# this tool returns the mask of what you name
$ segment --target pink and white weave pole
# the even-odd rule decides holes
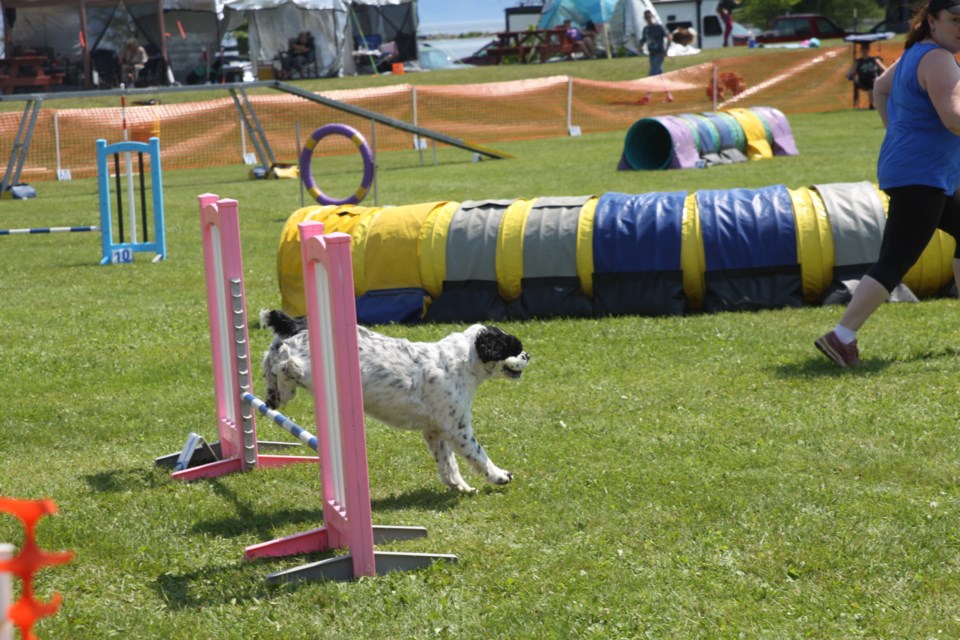
[[[391,571],[421,568],[437,560],[456,561],[456,557],[448,554],[418,554],[374,552],[374,540],[420,538],[427,533],[420,527],[375,527],[372,522],[354,291],[349,235],[342,233],[323,234],[323,223],[300,223],[302,261],[308,314],[308,326],[317,434],[321,463],[324,527],[252,546],[245,550],[245,559],[293,555],[347,547],[349,554],[275,573],[266,577],[270,583],[304,579],[348,579]]]
[[[317,458],[312,456],[263,455],[259,454],[254,411],[240,399],[244,392],[252,392],[251,364],[237,201],[208,194],[199,195],[208,312],[215,391],[217,423],[221,460],[172,473],[173,478],[183,480],[218,477],[225,474],[253,469],[259,466],[278,466],[299,462],[316,462]]]

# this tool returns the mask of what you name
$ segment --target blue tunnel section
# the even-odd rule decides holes
[[[596,208],[593,236],[594,271],[593,282],[595,313],[599,315],[633,314],[646,315],[674,315],[683,313],[685,306],[681,260],[681,239],[685,192],[634,194],[607,193],[600,198]]]
[[[750,310],[803,305],[800,267],[797,256],[796,230],[792,215],[779,215],[778,211],[792,211],[792,205],[786,187],[780,185],[756,190],[737,189],[720,191],[701,191],[696,194],[705,256],[706,294],[704,300],[704,311]]]

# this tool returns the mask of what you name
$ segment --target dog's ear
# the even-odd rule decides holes
[[[484,363],[503,360],[507,358],[519,355],[523,350],[521,341],[514,336],[506,333],[496,327],[489,326],[482,329],[475,339],[475,345],[480,360]]]
[[[306,318],[294,318],[279,310],[267,310],[265,309],[260,311],[260,318],[261,326],[265,328],[269,328],[279,337],[285,339],[297,334],[306,329]]]

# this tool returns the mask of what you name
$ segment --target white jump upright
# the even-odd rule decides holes
[[[300,226],[304,282],[308,311],[308,326],[316,426],[320,452],[324,527],[248,547],[245,552],[246,559],[282,556],[323,551],[346,547],[350,555],[336,557],[271,574],[266,578],[271,583],[317,579],[349,579],[362,576],[372,576],[390,571],[422,568],[437,560],[456,561],[456,556],[445,554],[415,554],[374,552],[374,540],[421,537],[426,531],[418,527],[373,527],[372,522],[354,291],[349,235],[341,233],[323,234],[323,223],[305,223]]]
[[[258,442],[253,407],[241,397],[251,391],[251,366],[237,200],[219,199],[214,193],[199,196],[208,309],[214,380],[218,438],[218,460],[198,466],[174,472],[171,477],[183,480],[217,477],[229,473],[251,470],[259,466],[279,466],[299,462],[317,462],[317,456],[265,455],[259,452],[260,444],[280,444]]]

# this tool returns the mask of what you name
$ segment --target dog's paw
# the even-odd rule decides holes
[[[447,483],[447,486],[451,489],[458,492],[466,494],[473,494],[478,493],[477,489],[472,487],[463,480],[461,479],[456,481],[450,482]]]
[[[509,483],[513,478],[513,474],[507,470],[497,469],[498,472],[490,475],[488,479],[491,484],[500,485],[504,485]]]

